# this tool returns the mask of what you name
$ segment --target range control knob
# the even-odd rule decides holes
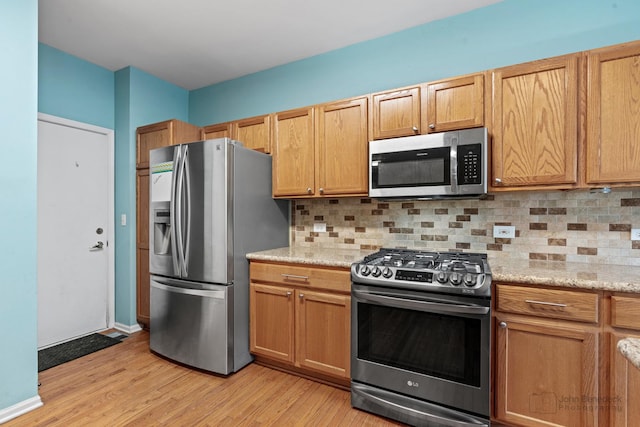
[[[371,274],[372,274],[373,277],[378,277],[380,276],[382,272],[379,267],[374,267]]]
[[[446,273],[442,271],[439,271],[436,275],[436,280],[440,283],[446,283],[448,278]]]
[[[371,272],[371,270],[369,266],[365,265],[361,268],[360,273],[363,276],[368,276]]]
[[[386,278],[391,278],[393,276],[393,272],[390,268],[386,267],[383,271],[382,275]]]
[[[457,286],[461,284],[462,280],[463,277],[461,273],[456,272],[452,272],[449,278],[450,282],[453,286]]]
[[[476,283],[476,278],[473,274],[469,273],[466,273],[464,277],[464,282],[465,286],[470,287],[474,286]]]

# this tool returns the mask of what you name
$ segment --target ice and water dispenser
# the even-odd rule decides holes
[[[170,210],[168,209],[154,209],[153,222],[153,250],[155,255],[171,255],[171,226],[172,228]]]

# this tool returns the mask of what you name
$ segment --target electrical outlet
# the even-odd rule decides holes
[[[313,231],[316,232],[326,232],[326,224],[324,223],[314,223],[313,227]]]
[[[640,229],[631,229],[631,240],[634,241],[640,240]]]
[[[493,231],[493,237],[496,238],[515,238],[515,226],[494,226]]]

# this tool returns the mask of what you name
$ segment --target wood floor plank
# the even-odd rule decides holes
[[[276,426],[361,426],[381,427],[402,425],[392,421],[351,408],[349,392],[262,366],[254,363],[227,377],[207,373],[176,364],[149,351],[148,332],[141,331],[125,339],[122,343],[39,373],[41,385],[39,392],[44,406],[6,423],[2,427],[42,426],[53,427],[84,426],[98,427],[131,426],[206,426],[253,427]]]

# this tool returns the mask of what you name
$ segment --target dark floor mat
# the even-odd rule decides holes
[[[120,343],[122,339],[119,339],[96,333],[57,345],[38,351],[38,373],[50,368],[70,361],[116,344]]]

